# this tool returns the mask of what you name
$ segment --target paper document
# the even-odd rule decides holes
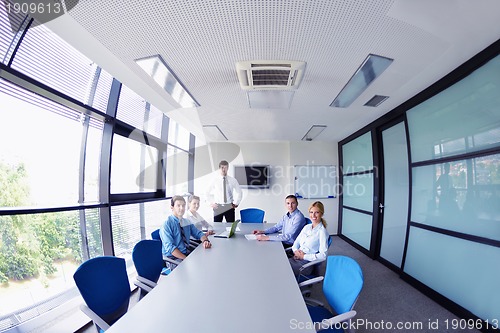
[[[255,240],[257,239],[255,234],[245,234],[246,239],[249,240]]]

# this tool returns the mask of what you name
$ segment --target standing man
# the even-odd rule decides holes
[[[223,160],[219,164],[219,170],[220,174],[213,180],[207,191],[207,199],[214,211],[214,222],[222,222],[224,216],[227,222],[235,222],[235,209],[240,204],[242,193],[239,185],[236,179],[227,175],[229,164],[227,161]]]
[[[253,233],[257,235],[257,239],[263,241],[271,240],[272,241],[281,241],[285,249],[292,246],[296,238],[306,223],[305,218],[298,208],[298,201],[296,195],[288,195],[285,199],[285,204],[288,212],[282,217],[278,223],[274,226],[265,230],[254,230]],[[274,234],[280,232],[282,234]]]

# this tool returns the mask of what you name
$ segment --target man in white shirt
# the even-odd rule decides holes
[[[207,191],[207,199],[214,211],[214,222],[222,222],[223,218],[225,218],[227,222],[234,222],[235,218],[235,209],[240,203],[242,197],[242,193],[239,185],[236,179],[228,175],[227,175],[229,164],[227,161],[223,160],[219,163],[219,168],[220,174],[214,178]]]

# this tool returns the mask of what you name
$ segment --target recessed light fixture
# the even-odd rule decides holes
[[[369,54],[362,64],[334,100],[330,105],[332,107],[336,107],[345,108],[351,105],[354,100],[359,97],[364,90],[393,62],[393,59],[372,54]]]
[[[203,130],[205,134],[205,136],[212,140],[217,141],[227,141],[228,139],[225,135],[220,129],[217,125],[203,125]]]
[[[148,75],[152,77],[157,84],[164,89],[167,93],[171,95],[174,100],[180,104],[184,108],[201,106],[192,96],[169,67],[160,55],[152,56],[135,60],[135,61]]]
[[[301,140],[304,141],[311,141],[317,137],[327,126],[325,125],[313,125],[307,132]]]

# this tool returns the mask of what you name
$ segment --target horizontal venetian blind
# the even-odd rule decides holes
[[[12,64],[12,68],[58,91],[83,103],[88,103],[88,97],[91,91],[92,83],[97,67],[93,62],[75,49],[43,25],[39,25],[29,29],[26,34],[15,56]]]

